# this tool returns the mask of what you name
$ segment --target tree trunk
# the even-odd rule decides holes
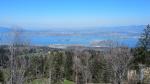
[[[78,84],[78,75],[76,71],[75,75],[76,73],[75,78],[75,83]]]
[[[51,84],[51,69],[49,72],[49,84]]]
[[[139,83],[137,84],[142,84],[143,83],[144,75],[144,69],[143,64],[139,64],[138,77],[139,75],[138,80],[139,78]]]

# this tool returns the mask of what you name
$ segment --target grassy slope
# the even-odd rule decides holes
[[[64,80],[64,84],[74,84],[72,81]]]
[[[46,79],[37,79],[31,82],[33,83],[30,84],[48,84],[48,80]],[[75,84],[73,82],[66,80],[64,80],[64,84]]]

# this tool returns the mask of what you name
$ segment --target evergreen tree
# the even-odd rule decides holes
[[[139,39],[138,43],[137,48],[135,48],[134,54],[135,58],[134,63],[139,67],[134,67],[137,69],[137,73],[139,76],[139,80],[138,84],[143,84],[144,74],[143,69],[145,65],[149,65],[150,63],[150,25],[148,24],[146,28],[145,27],[144,31]]]
[[[70,52],[69,50],[65,52],[66,57],[65,64],[65,69],[64,67],[65,71],[65,78],[68,80],[73,80],[73,53],[70,49]]]
[[[136,49],[135,50],[135,54],[134,52],[135,56],[135,63],[137,64],[141,63],[139,64],[150,64],[150,25],[148,24],[146,28],[145,28],[143,33],[142,34],[140,38]]]
[[[4,75],[2,70],[0,70],[0,83],[2,83],[3,84],[5,79],[4,80]]]
[[[52,54],[53,58],[52,63],[52,68],[51,66],[52,70],[51,69],[52,72],[51,77],[52,75],[51,83],[54,84],[63,84],[64,76],[64,52],[60,51],[57,52],[53,52]]]

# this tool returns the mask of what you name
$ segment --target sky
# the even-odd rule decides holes
[[[0,26],[7,26],[18,25],[27,28],[33,27],[34,28],[42,27],[45,28],[73,28],[91,27],[108,26],[114,26],[135,25],[144,25],[150,23],[150,0],[0,0]]]

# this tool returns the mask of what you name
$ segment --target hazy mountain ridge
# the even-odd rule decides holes
[[[92,32],[96,31],[107,32],[130,32],[131,31],[140,32],[144,29],[146,25],[141,25],[135,26],[137,25],[134,25],[130,26],[122,26],[108,27],[91,27],[83,28],[85,27],[81,28],[37,28],[39,27],[35,28],[23,28],[24,31],[29,32]],[[11,31],[12,29],[13,28],[0,26],[0,31]]]

